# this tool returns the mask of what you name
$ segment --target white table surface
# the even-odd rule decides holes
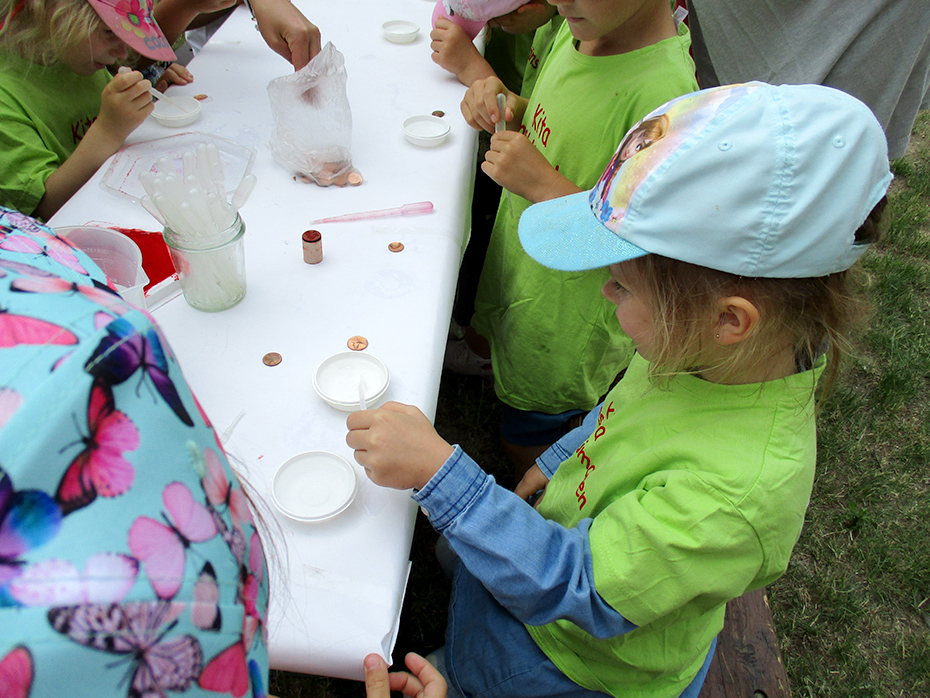
[[[272,159],[269,144],[273,123],[266,85],[293,68],[265,45],[244,8],[239,8],[189,66],[196,79],[191,86],[170,88],[169,94],[208,94],[200,121],[176,132],[149,119],[127,140],[127,145],[192,130],[221,136],[254,149],[257,186],[243,209],[248,292],[241,304],[215,315],[196,311],[179,296],[154,311],[188,380],[220,435],[234,425],[225,444],[235,466],[268,505],[264,513],[270,524],[272,599],[268,623],[272,667],[307,673],[362,679],[362,657],[373,651],[390,658],[407,578],[415,507],[408,493],[378,488],[366,478],[345,443],[347,413],[329,408],[313,391],[310,380],[316,366],[328,356],[346,350],[349,337],[362,334],[370,341],[367,351],[383,360],[390,370],[390,387],[383,399],[415,404],[431,418],[435,413],[443,353],[473,185],[476,133],[465,124],[458,109],[465,88],[430,60],[428,35],[433,2],[421,0],[296,0],[300,8],[345,57],[353,122],[352,162],[366,180],[360,187],[324,188],[296,181]],[[347,510],[325,523],[295,523],[278,514],[270,503],[270,482],[276,468],[291,456],[309,450],[328,450],[349,459],[359,476],[359,494]],[[49,221],[55,227],[91,223],[156,231],[161,228],[139,205],[99,187],[106,166]],[[442,110],[452,129],[447,142],[437,148],[418,148],[406,142],[400,126],[406,117]],[[425,200],[433,201],[434,213],[421,216],[310,226],[312,219],[355,211],[388,208]],[[410,19],[421,27],[416,42],[393,45],[382,37],[381,24],[388,19]],[[323,233],[324,262],[313,267],[302,262],[301,233],[312,226]],[[265,367],[261,357],[272,350],[284,358],[277,367]],[[393,240],[405,244],[400,254],[387,250]]]

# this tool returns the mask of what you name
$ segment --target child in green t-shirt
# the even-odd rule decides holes
[[[122,145],[125,139],[153,109],[148,83],[137,70],[111,77],[105,68],[127,59],[130,49],[148,58],[173,60],[175,55],[152,15],[150,0],[132,4],[115,0],[63,0],[53,3],[40,0],[0,0],[0,132],[0,204],[48,220]]]
[[[445,648],[433,656],[455,695],[480,695],[486,698],[552,697],[696,698],[709,666],[727,602],[782,575],[801,530],[812,487],[816,457],[815,390],[825,371],[834,373],[850,322],[861,310],[849,269],[879,236],[890,178],[883,130],[867,106],[843,92],[816,85],[778,86],[750,83],[687,94],[655,110],[627,134],[594,189],[530,206],[520,220],[519,237],[531,258],[564,276],[588,269],[605,268],[603,294],[637,349],[627,371],[600,406],[541,456],[512,493],[501,487],[462,451],[443,440],[416,408],[395,403],[349,415],[347,442],[372,481],[383,486],[414,489],[412,496],[455,555],[452,598]]]
[[[632,355],[631,341],[611,319],[609,304],[584,303],[605,280],[604,270],[583,271],[572,276],[556,275],[529,258],[519,246],[516,229],[522,212],[531,204],[591,188],[613,152],[612,147],[633,124],[665,101],[696,89],[687,28],[676,22],[668,0],[577,0],[553,2],[563,19],[544,55],[534,57],[537,64],[532,92],[523,96],[507,89],[498,78],[488,78],[472,83],[462,103],[462,113],[471,126],[493,132],[502,120],[508,128],[493,135],[481,170],[508,191],[501,197],[476,296],[472,327],[465,339],[485,338],[487,345],[472,340],[470,347],[478,354],[491,357],[496,394],[502,402],[504,447],[514,464],[516,480],[536,458],[604,395]],[[498,110],[497,95],[507,98],[503,115]]]

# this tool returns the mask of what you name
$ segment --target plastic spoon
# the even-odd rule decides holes
[[[311,221],[312,224],[364,220],[393,216],[404,216],[428,213],[433,210],[433,202],[425,201],[421,202],[413,203],[394,208],[347,214]]]

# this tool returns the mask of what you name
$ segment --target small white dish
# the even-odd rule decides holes
[[[349,351],[336,354],[323,361],[318,367],[312,377],[314,391],[330,406],[341,411],[356,411],[360,409],[359,386],[363,386],[366,406],[370,408],[384,395],[388,388],[390,380],[389,372],[385,364],[379,358],[367,353]]]
[[[444,142],[450,131],[450,127],[448,123],[439,117],[431,115],[422,115],[407,118],[403,124],[404,133],[408,141],[415,145],[423,147],[432,147],[437,146]]]
[[[343,458],[333,453],[322,451],[310,451],[292,457],[279,467],[272,480],[272,499],[280,511],[294,520],[305,522],[319,522],[333,517],[345,510],[354,499],[358,488],[358,480],[354,468]]]
[[[163,99],[157,100],[152,113],[157,122],[164,126],[175,128],[189,125],[197,121],[201,114],[202,106],[200,102],[192,97],[184,96],[172,96],[169,100]]]
[[[395,43],[409,43],[415,40],[419,31],[419,26],[412,22],[401,20],[391,20],[382,24],[383,33],[386,39]]]

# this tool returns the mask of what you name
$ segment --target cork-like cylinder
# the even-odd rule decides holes
[[[322,244],[322,237],[319,231],[313,230],[307,230],[302,235],[302,246],[304,262],[308,264],[316,264],[321,262],[323,257]]]

